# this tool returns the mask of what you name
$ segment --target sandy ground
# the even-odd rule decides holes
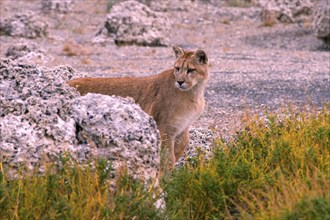
[[[310,23],[294,24],[277,24],[271,27],[262,26],[259,17],[260,8],[256,7],[247,8],[216,6],[196,1],[187,8],[183,10],[174,6],[166,12],[172,23],[172,30],[169,34],[170,41],[186,49],[194,49],[201,48],[207,51],[210,61],[210,78],[207,90],[205,94],[208,106],[201,118],[196,122],[195,126],[215,129],[223,136],[229,135],[239,128],[242,115],[248,111],[254,114],[263,114],[266,110],[277,111],[287,104],[291,104],[296,106],[311,105],[319,108],[326,102],[330,102],[330,53],[322,47],[322,43],[314,37],[310,29]],[[26,10],[32,10],[49,23],[49,37],[41,39],[24,39],[25,41],[36,43],[52,57],[51,61],[40,64],[50,67],[61,65],[70,65],[79,72],[83,72],[95,76],[139,76],[155,74],[173,66],[174,55],[170,47],[116,46],[112,41],[102,44],[92,43],[92,39],[105,20],[107,12],[107,2],[103,0],[90,0],[78,1],[75,5],[73,11],[67,14],[57,14],[45,15],[40,12],[40,0],[0,0],[0,13],[1,19]],[[8,47],[16,44],[23,39],[4,36],[0,36],[0,57],[4,57]],[[63,48],[72,46],[73,56],[68,56]]]

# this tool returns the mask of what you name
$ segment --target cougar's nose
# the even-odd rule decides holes
[[[177,81],[177,83],[181,86],[184,82],[185,81]]]

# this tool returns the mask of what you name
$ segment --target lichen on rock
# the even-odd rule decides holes
[[[79,128],[77,133],[80,138],[79,143],[90,143],[96,147],[96,151],[99,158],[103,158],[109,160],[115,170],[122,166],[126,166],[136,178],[140,176],[156,176],[159,166],[159,156],[160,152],[159,133],[155,121],[148,115],[131,99],[112,96],[108,96],[97,94],[88,94],[73,100],[72,105],[71,113]]]
[[[32,43],[24,42],[20,42],[20,43],[10,46],[7,50],[5,55],[6,57],[17,61],[18,62],[33,63],[37,63],[37,64],[49,62],[53,58],[45,52],[43,49],[39,48],[36,44]]]
[[[102,27],[96,35],[97,35],[94,41],[100,41],[96,39],[103,38],[109,36],[114,38],[114,42],[118,45],[129,45],[134,44],[144,46],[164,46],[168,45],[169,39],[168,40],[169,26],[170,26],[168,18],[164,14],[160,12],[156,12],[152,10],[147,6],[143,4],[132,0],[121,2],[112,7],[111,11],[108,15],[106,21]]]
[[[72,7],[74,3],[74,0],[42,0],[41,3],[41,10],[46,13],[49,13],[53,11],[59,13],[67,13],[72,10]]]
[[[48,25],[43,19],[42,19],[31,12],[23,12],[25,13],[14,14],[12,17],[8,18],[3,18],[5,19],[0,18],[0,36],[2,35],[6,35],[15,37],[34,38],[39,38],[47,36],[48,32],[47,33]]]
[[[146,180],[155,178],[158,172],[159,160],[160,137],[154,120],[144,112],[130,99],[91,94],[81,97],[75,89],[66,85],[66,81],[78,75],[71,67],[61,66],[54,69],[48,69],[27,64],[18,63],[11,60],[0,59],[0,157],[3,165],[15,173],[15,169],[21,165],[25,166],[30,171],[40,166],[39,171],[43,173],[43,161],[50,161],[56,164],[61,157],[68,153],[79,163],[98,159],[106,159],[117,169],[125,165],[132,176]],[[112,176],[116,175],[115,169]]]
[[[300,20],[304,20],[309,16],[312,14],[313,5],[313,1],[311,0],[259,0],[258,2],[262,9],[261,14],[261,19],[264,23],[267,20],[277,20],[281,22],[292,23],[296,22]]]
[[[312,22],[313,31],[317,38],[322,39],[325,44],[325,45],[330,47],[330,2],[327,0],[320,0],[315,6],[313,14],[313,24]]]

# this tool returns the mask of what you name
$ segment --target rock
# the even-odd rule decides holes
[[[160,138],[155,121],[136,104],[133,99],[124,98],[112,96],[108,96],[97,94],[89,94],[74,100],[72,104],[72,114],[74,119],[79,127],[77,133],[80,138],[79,143],[85,143],[92,142],[96,147],[96,152],[99,158],[103,158],[112,162],[112,165],[115,170],[126,165],[136,179],[138,177],[156,176],[159,167],[160,143]]]
[[[34,13],[30,12],[25,12],[27,13],[16,14],[13,16],[9,18],[3,19],[0,18],[0,36],[2,35],[6,35],[15,37],[34,38],[44,37],[47,36],[47,32],[48,24],[40,18],[36,16],[35,15]]]
[[[42,0],[41,3],[41,10],[46,13],[49,13],[53,11],[59,13],[67,13],[71,11],[72,9],[73,3],[74,5],[74,0]]]
[[[197,4],[194,4],[199,2],[197,1],[190,1],[192,0],[180,1],[179,5],[178,2],[174,0],[137,0],[140,2],[147,5],[149,7],[153,10],[155,11],[162,12],[174,11],[181,12],[185,11],[187,12],[193,6]],[[201,1],[201,3],[205,3],[207,1]],[[218,2],[220,1],[216,0],[214,1],[218,1]]]
[[[0,60],[0,156],[4,167],[15,168],[23,164],[29,170],[33,170],[40,165],[39,172],[44,172],[43,161],[58,162],[60,158],[68,152],[75,161],[82,162],[103,158],[112,163],[112,167],[118,169],[122,165],[127,165],[128,171],[131,175],[145,179],[155,178],[158,171],[159,161],[160,135],[157,130],[155,121],[129,99],[92,94],[81,97],[74,89],[66,85],[67,81],[78,74],[70,67],[62,66],[51,70],[44,68],[19,63],[9,60]],[[15,175],[15,169],[10,169],[11,175]],[[116,169],[111,176],[116,176]]]
[[[80,149],[74,148],[75,134],[75,121],[69,117],[68,113],[70,109],[70,100],[80,95],[72,89],[68,89],[62,86],[66,81],[73,76],[73,69],[68,67],[60,67],[51,71],[31,65],[19,64],[9,60],[0,60],[0,150],[1,160],[4,166],[16,167],[22,164],[30,170],[36,169],[37,164],[42,163],[42,159],[46,156],[51,160],[59,157],[57,156],[65,151],[76,152],[80,152]],[[44,171],[42,166],[39,171]]]
[[[313,14],[313,24],[312,22],[313,31],[317,38],[322,39],[325,44],[326,45],[330,46],[330,2],[327,0],[320,0],[315,6]]]
[[[282,22],[291,23],[297,22],[301,20],[305,20],[306,18],[305,17],[310,15],[312,14],[313,4],[312,0],[259,0],[259,5],[260,5],[262,9],[261,14],[261,18],[262,22],[278,21]]]
[[[6,60],[0,59],[0,87],[1,91],[0,102],[1,109],[0,110],[0,117],[10,114],[21,115],[32,117],[36,121],[42,120],[39,118],[35,118],[37,115],[30,114],[34,107],[43,112],[50,111],[49,114],[56,112],[56,115],[60,114],[61,118],[67,118],[67,111],[64,107],[67,101],[80,95],[75,90],[69,89],[63,86],[67,80],[71,79],[75,75],[74,71],[71,67],[61,66],[52,70],[38,67],[34,65],[18,63],[10,60]],[[57,106],[46,105],[42,107],[37,105],[55,103],[53,102],[58,102]],[[58,109],[53,110],[50,108],[55,108],[56,106]]]
[[[107,18],[104,25],[96,35],[94,42],[100,42],[100,37],[103,38],[107,36],[113,37],[116,44],[119,45],[129,45],[134,44],[144,46],[163,46],[168,45],[169,21],[167,17],[163,13],[159,12],[152,11],[149,7],[143,4],[136,1],[131,0],[122,2],[113,6],[110,14],[108,14]]]
[[[148,7],[152,10],[158,12],[177,11],[187,11],[192,8],[190,6],[195,5],[196,1],[192,0],[188,0],[182,1],[180,1],[179,5],[177,0],[134,0],[136,1],[147,6]],[[127,1],[128,0],[109,0],[109,2],[108,7],[111,8],[116,4]],[[213,5],[220,5],[217,3],[224,3],[220,0],[213,0]],[[208,3],[209,1],[210,0],[205,0],[200,3]]]
[[[16,45],[12,46],[10,46],[7,50],[7,51],[5,55],[6,57],[17,61],[17,62],[36,63],[41,64],[39,63],[44,63],[49,62],[52,58],[48,55],[47,55],[45,51],[39,48],[36,44],[32,43],[24,42],[22,42]]]
[[[199,127],[200,128],[192,127],[190,130],[190,141],[189,145],[185,150],[183,156],[176,162],[176,166],[177,168],[193,161],[190,160],[199,156],[203,156],[206,160],[210,158],[211,157],[213,152],[212,145],[215,139],[215,134],[210,129]]]

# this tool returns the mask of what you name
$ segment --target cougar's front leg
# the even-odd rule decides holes
[[[161,133],[161,144],[162,154],[166,156],[165,157],[164,159],[163,157],[162,164],[166,165],[169,169],[171,169],[173,168],[176,161],[175,158],[175,150],[174,152],[175,144],[174,137],[169,135],[165,133]]]
[[[185,149],[189,144],[189,128],[185,129],[180,135],[176,137],[175,141],[174,152],[175,156],[175,160],[178,161],[183,154]]]

